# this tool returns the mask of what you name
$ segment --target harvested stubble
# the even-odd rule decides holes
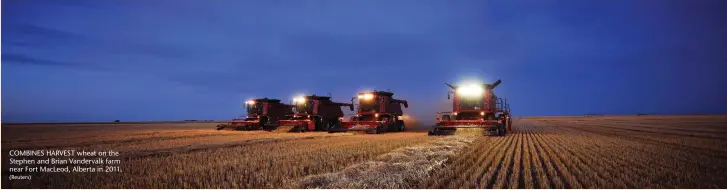
[[[284,133],[225,131],[215,131],[212,124],[201,128],[180,124],[163,128],[132,126],[128,129],[82,127],[86,132],[75,130],[68,132],[43,132],[40,138],[25,134],[6,138],[8,133],[3,133],[3,148],[48,148],[105,149],[122,150],[126,157],[121,165],[125,172],[120,174],[49,174],[34,176],[33,180],[3,182],[3,187],[29,188],[38,187],[65,188],[269,188],[292,187],[377,188],[727,188],[727,116],[629,116],[623,117],[547,117],[515,119],[512,132],[505,137],[481,136],[430,137],[423,133],[396,133],[380,135],[363,135],[316,133]],[[23,133],[17,128],[2,126],[16,133]],[[474,140],[469,144],[456,138]],[[25,133],[38,132],[34,128]]]
[[[259,137],[245,141],[238,141],[222,144],[206,144],[199,142],[191,149],[187,146],[170,150],[164,149],[126,156],[122,163],[123,173],[105,174],[82,173],[62,174],[44,174],[35,176],[33,181],[13,181],[10,187],[39,188],[43,187],[62,188],[275,188],[308,175],[337,171],[353,163],[358,163],[370,160],[380,155],[401,147],[412,146],[433,140],[420,133],[397,133],[381,135],[355,135],[319,133],[285,134],[268,133],[262,134],[241,132]]]
[[[647,117],[609,117],[571,118],[549,117],[517,119],[514,126],[514,132],[505,137],[485,137],[478,140],[471,146],[449,160],[442,169],[433,172],[432,177],[424,181],[419,188],[669,188],[704,188],[727,187],[727,150],[726,145],[727,117],[723,116],[651,116]]]
[[[474,139],[474,137],[446,137],[433,142],[421,145],[401,148],[380,156],[374,160],[350,166],[339,172],[311,176],[303,179],[295,188],[337,188],[352,189],[375,188],[380,189],[407,188],[416,188],[420,179],[428,178],[430,171],[438,168],[449,156],[453,156],[457,151],[469,145]]]

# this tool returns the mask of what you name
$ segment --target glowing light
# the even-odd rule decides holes
[[[297,97],[293,99],[295,103],[296,102],[305,102],[306,98],[305,100],[305,97],[304,97],[300,96],[302,97]]]
[[[358,99],[370,100],[374,98],[374,95],[370,93],[366,93],[368,94],[364,94],[357,96],[360,98]]]
[[[485,115],[485,112],[480,112],[480,115]]]
[[[249,105],[255,104],[255,101],[251,100],[244,102],[247,104],[251,104]]]
[[[482,94],[484,91],[483,87],[480,85],[474,84],[470,84],[468,85],[462,86],[456,89],[456,92],[461,95],[466,96],[477,96],[482,95]]]
[[[377,113],[376,112],[375,117],[378,117],[380,115]]]

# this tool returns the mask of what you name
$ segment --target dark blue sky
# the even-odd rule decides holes
[[[515,115],[577,115],[585,113],[627,114],[641,113],[727,113],[727,2],[718,0],[612,1],[568,1],[362,0],[206,1],[200,0],[100,1],[2,0],[2,120],[6,122],[212,119],[228,119],[244,114],[242,104],[246,99],[265,96],[287,100],[300,93],[332,94],[336,101],[347,101],[359,91],[369,89],[391,89],[397,98],[410,100],[409,114],[431,122],[435,112],[447,109],[445,82],[455,83],[472,78],[490,82],[504,80],[495,93],[508,99]]]

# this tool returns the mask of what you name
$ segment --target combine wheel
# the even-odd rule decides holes
[[[323,125],[325,125],[322,118],[316,116],[316,117],[313,118],[314,122],[314,131],[323,130],[325,126]]]
[[[501,136],[506,136],[507,134],[507,130],[505,126],[506,125],[501,125],[500,129],[501,127]]]
[[[400,132],[403,132],[405,129],[405,125],[404,121],[398,120],[400,121],[397,121],[398,130],[396,131]]]
[[[433,128],[429,130],[428,133],[429,136],[438,136],[440,135],[439,130],[438,128]]]
[[[378,125],[376,129],[375,130],[375,134],[379,134],[384,133],[385,130],[383,125]]]
[[[217,130],[221,130],[225,128],[227,125],[225,124],[219,124],[215,127],[217,127]]]

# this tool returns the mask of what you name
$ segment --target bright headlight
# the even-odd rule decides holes
[[[374,98],[374,95],[372,94],[364,94],[364,99],[365,99],[369,100]]]
[[[368,100],[373,99],[374,95],[369,93],[367,94],[359,95],[360,100],[361,99]]]
[[[305,100],[305,98],[303,97],[296,97],[298,98],[294,98],[294,102],[304,102]]]
[[[465,96],[475,96],[482,95],[482,94],[484,91],[483,87],[479,85],[473,84],[472,85],[468,85],[459,87],[456,91],[459,94]]]
[[[246,101],[245,103],[248,104],[254,104],[256,103],[252,100],[248,100],[250,101]]]

